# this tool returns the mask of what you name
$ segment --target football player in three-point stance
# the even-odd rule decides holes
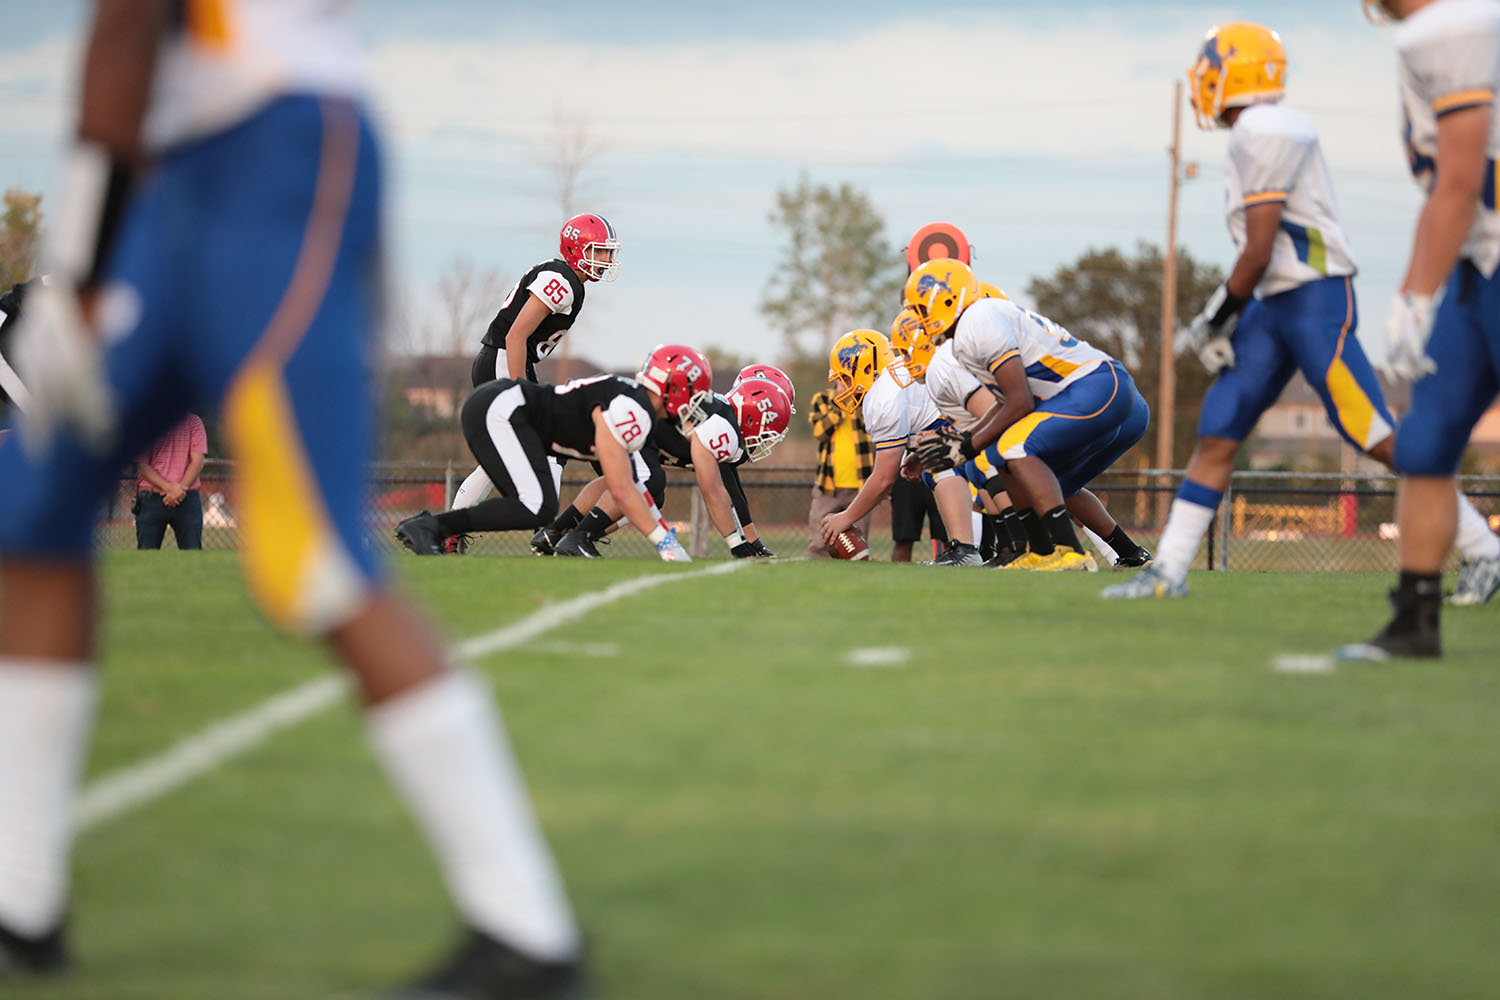
[[[1500,120],[1496,111],[1496,93],[1500,88],[1500,7],[1485,0],[1385,0],[1365,7],[1400,22],[1395,32],[1408,161],[1427,198],[1417,225],[1409,266],[1389,318],[1387,375],[1413,382],[1410,408],[1395,435],[1395,467],[1402,475],[1398,513],[1400,532],[1400,575],[1394,593],[1395,616],[1371,641],[1338,651],[1342,657],[1440,656],[1440,577],[1442,562],[1456,535],[1461,551],[1472,512],[1460,495],[1455,508],[1454,477],[1473,426],[1500,390],[1500,216],[1495,195],[1500,184]],[[1466,590],[1463,576],[1453,598],[1476,604],[1500,586],[1500,565],[1480,564],[1466,551],[1473,586]]]
[[[773,555],[758,538],[738,471],[739,465],[764,458],[785,435],[790,420],[791,404],[777,384],[757,377],[737,384],[726,397],[714,393],[707,405],[707,418],[686,433],[667,422],[658,422],[637,457],[642,469],[638,476],[656,509],[664,503],[666,478],[663,466],[693,470],[711,521],[735,558]],[[599,478],[584,487],[569,509],[532,539],[534,552],[598,558],[596,544],[617,523],[621,512]]]
[[[838,339],[830,353],[829,381],[834,384],[834,404],[851,415],[857,408],[876,451],[873,470],[847,508],[824,518],[820,530],[831,548],[833,538],[868,515],[888,493],[902,469],[904,455],[920,432],[934,429],[947,423],[922,386],[915,383],[903,360],[896,356],[884,334],[871,330],[856,330]],[[953,542],[936,563],[943,565],[979,566],[983,561],[973,541],[970,515],[971,501],[967,483],[951,469],[933,475],[931,485]]]
[[[955,358],[982,382],[995,387],[1001,398],[968,432],[944,428],[918,441],[917,452],[928,470],[959,467],[995,442],[1006,467],[1004,474],[1008,494],[1026,522],[1034,553],[1045,560],[1037,569],[1087,570],[1091,561],[1083,554],[1064,498],[1072,498],[1144,436],[1150,411],[1123,365],[1046,319],[999,298],[981,298],[979,282],[967,265],[951,260],[933,260],[912,273],[905,286],[905,302],[915,310],[928,338],[937,346],[951,339]],[[1117,524],[1105,540],[1116,553],[1135,552],[1134,544]],[[1093,516],[1112,524],[1102,507]]]
[[[689,561],[686,552],[637,487],[632,455],[642,449],[656,421],[670,420],[687,432],[707,419],[712,375],[707,360],[691,348],[668,344],[653,351],[635,380],[607,374],[555,386],[505,378],[487,383],[474,392],[463,406],[462,423],[467,442],[501,495],[471,508],[456,509],[436,516],[423,512],[402,522],[396,530],[397,539],[418,555],[442,555],[442,540],[454,534],[538,528],[557,515],[558,499],[547,460],[555,455],[599,462],[609,490],[633,525],[649,538],[665,561]]]
[[[471,381],[475,388],[495,379],[506,378],[536,382],[536,365],[551,353],[574,324],[584,305],[586,282],[615,280],[619,267],[619,241],[614,227],[599,215],[581,214],[566,221],[559,233],[559,257],[544,261],[530,268],[511,289],[482,339],[482,344],[471,365]],[[453,508],[471,507],[483,500],[492,487],[482,468],[477,468],[462,482],[453,499]],[[560,485],[561,463],[555,459],[550,461],[555,489]]]
[[[1321,397],[1331,423],[1349,443],[1389,465],[1394,455],[1393,420],[1356,333],[1357,315],[1352,279],[1356,269],[1341,224],[1330,176],[1313,123],[1304,114],[1282,105],[1287,59],[1277,33],[1253,23],[1233,23],[1210,30],[1190,74],[1191,102],[1201,128],[1230,128],[1227,173],[1228,227],[1240,254],[1231,273],[1190,327],[1192,343],[1209,372],[1217,377],[1205,397],[1199,419],[1199,442],[1171,511],[1155,563],[1132,580],[1105,589],[1104,598],[1185,596],[1187,571],[1226,489],[1239,445],[1299,368]],[[1464,549],[1476,568],[1492,567],[1500,584],[1500,541],[1465,500]]]

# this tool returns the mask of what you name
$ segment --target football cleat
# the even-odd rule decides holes
[[[564,534],[556,543],[553,550],[556,556],[571,557],[579,557],[595,559],[601,558],[599,551],[583,530],[575,528]]]
[[[425,510],[400,522],[395,529],[395,537],[408,549],[418,555],[443,555],[445,536],[434,516]]]
[[[984,566],[990,568],[1006,568],[1026,554],[1005,546],[997,551],[995,555],[985,562]]]
[[[954,566],[977,567],[985,565],[976,546],[960,542],[953,542],[947,550],[929,564],[937,566]]]
[[[530,547],[533,554],[540,556],[549,556],[554,554],[556,545],[563,533],[555,533],[550,526],[544,526],[536,531],[530,541]]]
[[[455,554],[462,555],[466,553],[473,539],[471,534],[464,532],[449,536],[444,540],[443,547],[444,554]]]
[[[1033,568],[1045,572],[1067,572],[1071,571],[1098,572],[1097,562],[1090,556],[1067,546],[1057,546],[1052,554]]]
[[[1112,565],[1116,569],[1143,568],[1151,563],[1154,557],[1151,552],[1142,546],[1138,546],[1136,555],[1128,557],[1118,557]]]
[[[1500,557],[1465,560],[1461,567],[1455,591],[1447,598],[1446,603],[1455,606],[1472,606],[1486,603],[1500,588]]]
[[[1029,550],[1018,555],[1009,561],[999,564],[997,568],[1012,570],[1036,570],[1050,558],[1053,554],[1042,555]]]
[[[1396,591],[1391,591],[1389,597],[1395,611],[1393,619],[1369,641],[1345,645],[1334,652],[1334,661],[1385,662],[1393,658],[1438,658],[1442,656],[1440,632],[1440,610],[1436,601],[1404,608],[1399,605]]]
[[[1173,582],[1156,565],[1151,565],[1129,580],[1105,588],[1100,595],[1102,599],[1139,599],[1157,597],[1182,598],[1187,596],[1188,591],[1184,583]]]
[[[387,994],[386,1000],[581,1000],[592,995],[580,961],[551,962],[531,958],[477,930],[469,930],[455,951],[433,971],[411,985]]]
[[[11,978],[60,976],[69,969],[70,963],[67,951],[64,927],[60,926],[40,937],[23,937],[0,925],[0,982]]]

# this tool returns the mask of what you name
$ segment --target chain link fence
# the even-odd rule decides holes
[[[1196,568],[1241,571],[1389,571],[1397,565],[1395,514],[1396,477],[1389,475],[1236,472],[1197,558]],[[392,533],[398,521],[421,510],[440,511],[471,467],[455,465],[378,463],[372,470],[367,525],[372,543],[390,552],[401,550]],[[740,470],[757,528],[770,549],[781,555],[802,555],[807,543],[807,521],[813,471],[810,467],[745,465]],[[1141,543],[1153,548],[1183,474],[1180,469],[1106,473],[1091,485],[1119,523]],[[691,472],[670,469],[664,517],[675,526],[694,557],[724,558],[728,553],[709,524]],[[234,549],[237,543],[232,463],[211,459],[202,472],[205,548]],[[118,548],[135,547],[134,523],[128,509],[136,488],[134,478],[123,479],[100,525],[101,545]],[[1500,476],[1462,477],[1461,484],[1478,510],[1500,530]],[[476,535],[468,554],[490,556],[529,556],[529,531]],[[614,533],[604,556],[654,556],[653,548],[633,529]],[[587,464],[574,462],[564,468],[562,498],[567,503],[594,476]],[[882,505],[871,527],[872,557],[888,557],[889,506]]]

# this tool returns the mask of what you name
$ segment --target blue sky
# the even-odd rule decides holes
[[[1386,306],[1402,270],[1419,200],[1399,155],[1391,37],[1364,23],[1357,0],[1322,3],[987,2],[920,6],[886,0],[709,4],[644,0],[628,3],[577,2],[555,8],[471,0],[372,0],[361,17],[370,45],[373,89],[387,130],[398,281],[414,328],[432,324],[434,279],[457,258],[500,272],[506,283],[553,250],[561,212],[541,151],[562,122],[582,127],[608,147],[583,179],[584,205],[614,222],[624,245],[619,282],[595,288],[573,338],[573,350],[612,365],[631,365],[656,342],[678,339],[773,359],[782,347],[755,309],[779,248],[766,219],[776,190],[806,174],[816,182],[855,184],[871,196],[897,249],[917,226],[940,218],[963,226],[976,248],[976,270],[1012,293],[1087,249],[1164,239],[1171,94],[1209,25],[1252,16],[1282,32],[1290,57],[1289,101],[1318,121],[1360,269],[1361,334],[1378,351]],[[0,184],[49,189],[64,134],[82,4],[73,2],[9,11],[0,59]],[[1200,133],[1184,109],[1185,151],[1203,170],[1182,192],[1180,241],[1197,255],[1227,265],[1233,256],[1222,219],[1224,134]]]

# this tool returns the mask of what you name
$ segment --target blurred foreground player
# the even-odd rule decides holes
[[[428,838],[467,930],[456,954],[405,996],[558,997],[581,985],[579,934],[487,689],[475,674],[455,668],[429,628],[383,582],[360,529],[372,427],[366,372],[377,299],[380,180],[376,141],[365,115],[356,34],[345,6],[304,0],[273,4],[100,0],[86,51],[79,130],[53,224],[49,283],[30,294],[16,354],[32,397],[18,428],[0,447],[0,974],[43,975],[65,971],[71,813],[96,699],[96,590],[91,560],[94,517],[121,467],[189,409],[218,408],[239,477],[238,508],[245,576],[258,605],[280,629],[323,638],[354,675],[375,754]]]

